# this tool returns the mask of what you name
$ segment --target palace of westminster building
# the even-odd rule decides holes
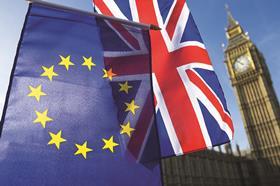
[[[250,145],[250,152],[241,154],[238,145],[234,153],[230,144],[225,145],[224,152],[219,146],[219,151],[215,150],[208,150],[174,158],[170,158],[162,160],[162,168],[164,185],[169,186],[211,186],[280,186],[280,114],[279,103],[273,87],[270,75],[264,57],[237,21],[233,17],[230,11],[227,9],[228,23],[226,34],[228,43],[224,51],[226,65],[231,82],[235,92],[245,128]]]

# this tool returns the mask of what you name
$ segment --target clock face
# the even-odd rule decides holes
[[[246,55],[242,55],[244,56],[239,57],[234,64],[234,68],[237,73],[243,72],[247,70],[248,69],[250,65],[250,61],[248,56]]]

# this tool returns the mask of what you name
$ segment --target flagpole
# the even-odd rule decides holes
[[[151,24],[145,24],[131,21],[118,18],[104,15],[96,13],[86,11],[74,8],[61,5],[48,2],[40,0],[25,0],[30,3],[34,3],[44,5],[62,9],[72,11],[76,11],[81,13],[84,14],[100,18],[106,20],[111,21],[115,21],[124,24],[137,27],[148,30],[161,30],[161,28],[155,25]]]

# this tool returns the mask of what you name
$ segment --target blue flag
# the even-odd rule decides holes
[[[110,21],[114,28],[108,26],[108,20],[103,20],[92,15],[33,2],[29,7],[17,52],[1,123],[2,130],[0,142],[0,185],[123,185],[161,185],[158,138],[153,120],[154,116],[154,103],[151,85],[150,52],[148,31],[143,29],[122,24],[122,27],[118,27],[121,23]],[[133,50],[120,38],[123,33],[127,36],[132,35],[137,39]],[[137,61],[122,56],[123,53],[133,55]],[[128,29],[117,29],[124,27]]]

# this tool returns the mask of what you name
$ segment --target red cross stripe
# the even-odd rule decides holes
[[[93,2],[100,13],[125,19],[129,19],[143,23],[158,25],[163,30],[159,31],[150,31],[153,79],[153,87],[156,100],[156,106],[161,118],[168,137],[173,150],[173,154],[178,155],[225,143],[232,139],[234,129],[223,95],[223,93],[212,67],[210,59],[194,22],[187,6],[185,0],[165,0],[166,6],[161,4],[160,0],[149,0],[151,1],[137,0],[124,1],[116,3],[112,0],[95,0]],[[129,37],[122,35],[123,39],[135,50],[141,50],[141,46],[139,43],[140,49],[136,48]],[[164,156],[173,155],[171,153],[162,155]],[[136,55],[134,59],[141,61]],[[139,38],[134,38],[139,42]],[[211,83],[208,79],[212,79]]]

